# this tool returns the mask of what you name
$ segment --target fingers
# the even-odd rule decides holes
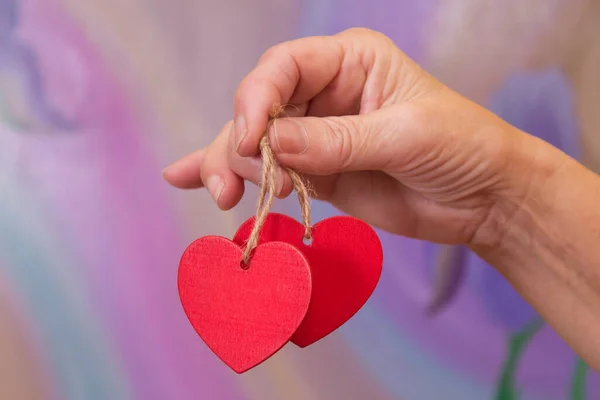
[[[224,149],[222,148],[214,149],[215,154],[219,154],[222,159],[228,160],[228,164],[230,169],[241,178],[250,182],[258,186],[262,186],[262,160],[260,156],[248,157],[242,157],[235,151],[230,141],[230,146]],[[292,192],[293,188],[292,182],[288,174],[280,167],[278,167],[275,174],[275,186],[272,193],[279,198],[285,198]]]
[[[365,115],[341,117],[317,118],[312,117],[281,119],[275,121],[270,130],[269,135],[271,146],[281,164],[304,173],[315,175],[321,175],[364,170],[386,170],[392,167],[402,156],[406,149],[400,149],[395,143],[400,143],[400,139],[407,136],[412,128],[409,123],[402,123],[405,119],[396,114],[402,114],[402,107],[395,107],[393,111],[386,110]]]
[[[234,105],[235,136],[236,150],[241,156],[252,156],[258,154],[258,144],[267,127],[270,109],[275,105],[296,104],[308,104],[307,113],[317,116],[363,114],[379,109],[393,93],[397,83],[391,76],[390,71],[398,69],[405,61],[392,41],[383,35],[366,29],[351,29],[334,36],[305,38],[280,44],[267,51],[253,71],[242,81],[236,93]]]
[[[228,136],[222,132],[212,144],[206,149],[202,164],[200,166],[200,174],[204,185],[219,208],[227,210],[233,207],[238,203],[242,196],[244,191],[244,186],[243,179],[230,168],[227,157]]]
[[[236,93],[234,106],[235,136],[236,151],[241,155],[246,156],[256,155],[258,150],[258,144],[267,127],[270,109],[276,104],[302,104],[307,102],[329,84],[336,76],[341,67],[344,55],[342,46],[332,37],[311,37],[281,44],[272,48],[262,57],[257,66],[241,83]]]
[[[165,179],[175,186],[185,188],[206,187],[222,209],[236,204],[244,191],[242,178],[260,184],[260,165],[258,145],[267,128],[270,111],[275,104],[294,105],[285,114],[292,119],[279,120],[277,124],[283,128],[282,133],[272,138],[272,146],[284,163],[301,171],[321,175],[347,170],[376,169],[390,159],[389,148],[382,149],[380,136],[388,134],[382,127],[382,121],[372,121],[371,112],[358,117],[298,119],[311,125],[294,133],[292,122],[306,114],[318,116],[358,114],[378,108],[389,91],[385,78],[389,72],[390,62],[385,61],[393,52],[394,45],[382,35],[362,29],[347,31],[335,36],[305,38],[281,44],[266,52],[254,70],[242,81],[235,95],[233,126],[223,131],[211,146],[181,160],[164,172]],[[284,198],[292,189],[291,181],[285,172],[278,170],[276,194]],[[301,133],[301,150],[287,151],[286,146],[298,140],[297,132]],[[379,75],[376,79],[369,75],[374,71]]]
[[[244,186],[243,179],[230,168],[227,155],[229,135],[226,133],[231,130],[232,124],[228,123],[208,148],[201,149],[179,160],[163,170],[163,176],[168,183],[179,188],[194,188],[205,187],[219,208],[227,211],[238,203],[244,192]],[[252,165],[245,170],[249,173],[254,173]]]
[[[262,178],[262,162],[260,157],[242,157],[237,154],[231,141],[230,131],[233,123],[228,123],[209,147],[197,151],[167,167],[163,172],[163,176],[167,182],[176,187],[188,189],[206,187],[216,203],[221,209],[227,210],[235,206],[240,200],[244,192],[244,179],[260,186]],[[288,174],[284,172],[282,168],[278,168],[276,174],[275,187],[273,191],[276,196],[281,198],[286,197],[292,192],[293,186]]]
[[[176,187],[182,189],[193,189],[203,187],[204,184],[201,178],[200,169],[204,159],[205,153],[205,149],[201,149],[179,160],[163,170],[163,177],[167,182]]]

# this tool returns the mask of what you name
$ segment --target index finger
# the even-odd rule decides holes
[[[269,112],[274,105],[301,104],[308,101],[324,89],[336,76],[341,67],[345,50],[335,37],[310,37],[280,44],[272,48],[265,53],[255,68],[241,83],[236,93],[234,105],[235,141],[239,155],[244,156],[252,156],[257,154],[259,141],[267,128]]]

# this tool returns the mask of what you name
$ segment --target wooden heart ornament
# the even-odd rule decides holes
[[[216,236],[209,236],[198,239],[187,248],[181,259],[178,272],[178,290],[184,310],[193,327],[206,344],[221,360],[238,373],[243,373],[264,361],[286,344],[297,329],[306,315],[311,297],[311,274],[307,261],[301,252],[289,244],[275,241],[261,244],[255,249],[247,267],[242,262],[242,248],[228,239]]]
[[[312,278],[312,297],[310,306],[305,318],[295,334],[291,338],[292,342],[301,347],[305,347],[328,335],[349,320],[367,301],[378,283],[382,268],[383,254],[381,243],[375,231],[367,224],[355,218],[344,216],[338,216],[326,219],[316,224],[312,229],[312,244],[303,244],[304,226],[289,216],[270,212],[261,230],[259,244],[274,241],[289,243],[301,251],[309,262]],[[254,223],[254,217],[243,223],[232,240],[241,246],[246,242]]]

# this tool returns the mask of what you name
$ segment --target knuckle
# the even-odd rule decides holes
[[[271,89],[270,86],[273,82],[267,81],[259,76],[253,71],[242,80],[237,89],[234,95],[234,109],[239,112],[247,106],[249,100],[263,95],[263,92]]]
[[[285,58],[284,68],[280,68],[277,72],[278,77],[276,81],[281,82],[284,86],[291,86],[295,87],[299,80],[299,70],[295,58],[290,52],[286,52],[281,54],[282,58]]]
[[[260,64],[267,60],[271,58],[277,53],[279,48],[280,48],[281,44],[278,44],[267,49],[260,57],[258,61],[258,64]]]
[[[360,36],[377,34],[377,32],[371,29],[364,27],[353,27],[343,31],[342,34],[355,35],[360,35]]]
[[[390,38],[384,34],[378,31],[371,29],[363,27],[354,27],[346,30],[342,32],[342,35],[358,36],[374,40],[375,41],[382,41],[391,42]]]
[[[238,86],[234,95],[234,106],[235,108],[239,107],[239,105],[243,103],[244,93],[246,92],[246,88],[248,87],[251,78],[248,76],[242,80]]]
[[[233,133],[233,129],[234,125],[233,120],[229,120],[228,122],[224,124],[212,145],[219,141],[223,141],[229,151],[235,151],[235,138]]]
[[[288,50],[287,50],[291,42],[290,41],[286,41],[277,44],[271,47],[265,51],[259,59],[258,64],[260,64],[266,61],[275,57],[277,57],[283,53],[287,53]]]
[[[237,89],[234,96],[234,107],[240,107],[242,104],[247,103],[249,98],[255,98],[260,95],[265,94],[278,96],[280,102],[287,101],[287,92],[290,88],[294,88],[300,79],[300,75],[298,66],[288,41],[269,48],[261,57],[256,67],[242,80]]]
[[[326,121],[328,136],[328,150],[336,157],[340,170],[344,170],[353,163],[354,158],[356,157],[357,151],[360,147],[357,132],[359,132],[359,127],[357,122],[350,118],[333,118]]]

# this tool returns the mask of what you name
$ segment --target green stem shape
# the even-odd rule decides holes
[[[515,383],[515,379],[518,363],[528,345],[531,340],[544,324],[543,320],[536,318],[528,323],[520,330],[510,336],[508,343],[508,353],[500,376],[497,385],[495,400],[518,400],[520,396]]]
[[[571,400],[586,400],[586,382],[588,367],[586,363],[581,358],[577,358],[572,378],[571,387]]]

